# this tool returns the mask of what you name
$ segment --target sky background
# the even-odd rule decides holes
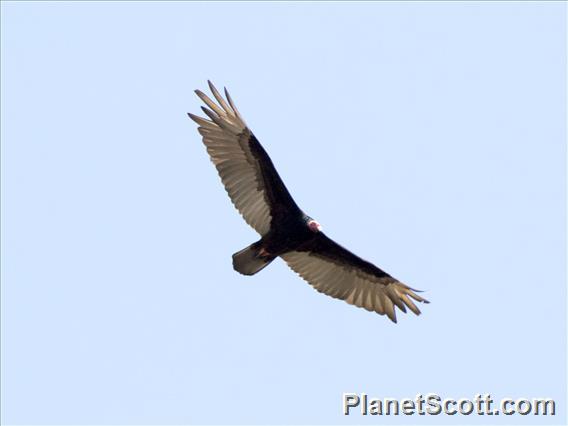
[[[503,424],[566,423],[566,6],[563,2],[313,3],[264,3],[2,2],[2,423],[7,424],[374,424]],[[231,254],[258,239],[233,208],[186,112],[200,112],[194,88],[206,89],[206,79],[228,88],[247,122],[263,144],[299,205],[322,224],[327,235],[423,293],[431,302],[420,317],[400,314],[398,323],[319,294],[278,260],[253,278],[232,271]],[[364,392],[375,398],[407,397],[434,392],[445,398],[471,398],[478,393],[490,393],[494,398],[549,397],[558,400],[556,417],[419,416],[379,418],[341,415],[342,392]]]

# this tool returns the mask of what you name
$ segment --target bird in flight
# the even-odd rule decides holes
[[[429,303],[412,289],[371,263],[359,257],[335,242],[323,233],[320,224],[300,209],[285,186],[268,155],[243,119],[225,88],[225,100],[209,80],[209,87],[217,103],[199,90],[194,91],[207,107],[201,107],[208,119],[188,113],[189,117],[199,125],[198,130],[232,202],[247,223],[261,235],[260,240],[233,254],[233,268],[243,275],[253,275],[263,269],[277,257],[281,257],[289,266],[319,292],[385,316],[396,322],[395,306],[405,313],[407,308],[417,315],[421,312],[413,301]]]

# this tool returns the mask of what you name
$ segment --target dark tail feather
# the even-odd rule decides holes
[[[233,268],[238,272],[245,275],[254,275],[268,265],[275,258],[271,257],[267,258],[258,256],[258,248],[253,246],[257,243],[254,243],[242,250],[233,254]]]

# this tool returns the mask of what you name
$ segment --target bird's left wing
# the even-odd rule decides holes
[[[198,131],[202,135],[204,144],[217,170],[232,202],[248,224],[263,236],[270,230],[273,218],[295,213],[299,210],[273,165],[271,160],[252,132],[245,123],[225,88],[226,101],[220,94],[210,81],[208,82],[217,104],[201,91],[196,89],[196,93],[209,108],[201,107],[210,120],[188,113],[189,117],[199,125]]]
[[[335,242],[320,232],[314,239],[297,250],[282,255],[288,266],[314,287],[317,291],[370,311],[376,312],[382,315],[386,314],[392,321],[396,322],[395,306],[405,313],[407,307],[418,316],[421,312],[412,300],[426,303],[430,303],[415,293],[413,289],[402,283],[372,264],[360,258]]]

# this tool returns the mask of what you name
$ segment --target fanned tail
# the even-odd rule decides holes
[[[238,272],[244,275],[253,275],[255,274],[264,268],[274,260],[274,257],[270,257],[260,256],[259,251],[258,243],[254,243],[249,246],[233,254],[233,268]]]

